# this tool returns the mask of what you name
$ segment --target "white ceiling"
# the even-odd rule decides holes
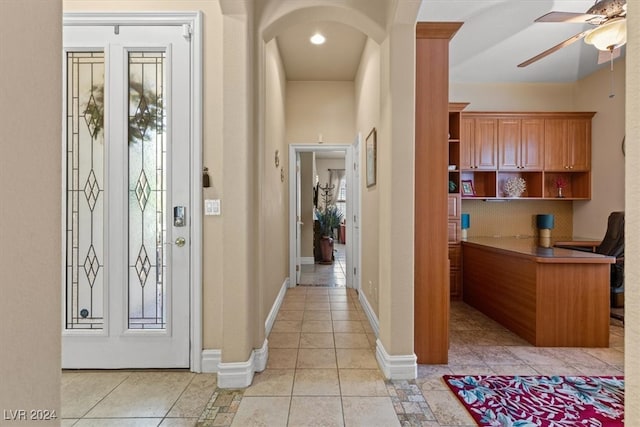
[[[551,11],[584,12],[594,4],[594,0],[422,0],[417,21],[452,21],[464,23],[450,43],[450,81],[455,82],[574,82],[609,64],[597,64],[598,50],[580,40],[524,68],[517,68],[518,64],[588,28],[593,28],[589,24],[569,23],[533,23],[536,18]],[[319,22],[312,24],[303,24],[291,27],[277,37],[278,43],[288,80],[353,80],[355,75],[366,40],[365,35],[349,26],[333,22]],[[319,30],[328,38],[324,45],[316,46],[309,43],[309,37]],[[622,57],[626,53],[623,46]]]

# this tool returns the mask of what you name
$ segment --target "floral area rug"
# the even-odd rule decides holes
[[[624,376],[602,376],[598,377],[576,376],[477,376],[445,375],[444,380],[480,426],[531,427],[567,427],[571,426],[596,427],[624,426]]]

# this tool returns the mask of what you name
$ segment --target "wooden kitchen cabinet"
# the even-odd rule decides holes
[[[498,125],[497,120],[493,118],[473,117],[466,117],[463,115],[461,122],[461,147],[460,165],[462,170],[497,170],[497,147]]]
[[[508,119],[498,119],[498,170],[503,171],[542,171],[544,163],[544,120],[540,119],[530,119],[508,118]]]
[[[594,112],[463,112],[461,120],[460,147],[461,181],[472,181],[475,195],[462,195],[462,199],[495,199],[506,198],[504,187],[507,180],[512,177],[522,177],[528,186],[520,199],[588,200],[591,196],[591,122]],[[557,184],[559,180],[564,183],[563,196],[558,198]]]
[[[544,137],[545,145],[545,152],[544,171],[589,171],[591,166],[591,118],[594,113],[585,113],[589,117],[545,119],[545,133]]]

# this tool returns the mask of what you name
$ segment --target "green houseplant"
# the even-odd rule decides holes
[[[320,243],[322,255],[322,263],[333,263],[333,234],[335,229],[338,228],[343,218],[343,214],[338,209],[335,205],[330,205],[316,212],[316,219],[319,221],[321,237]]]

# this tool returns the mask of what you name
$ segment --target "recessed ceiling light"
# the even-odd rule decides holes
[[[326,40],[326,39],[323,35],[319,33],[315,33],[310,39],[311,43],[316,44],[314,45],[319,45],[323,44]]]

